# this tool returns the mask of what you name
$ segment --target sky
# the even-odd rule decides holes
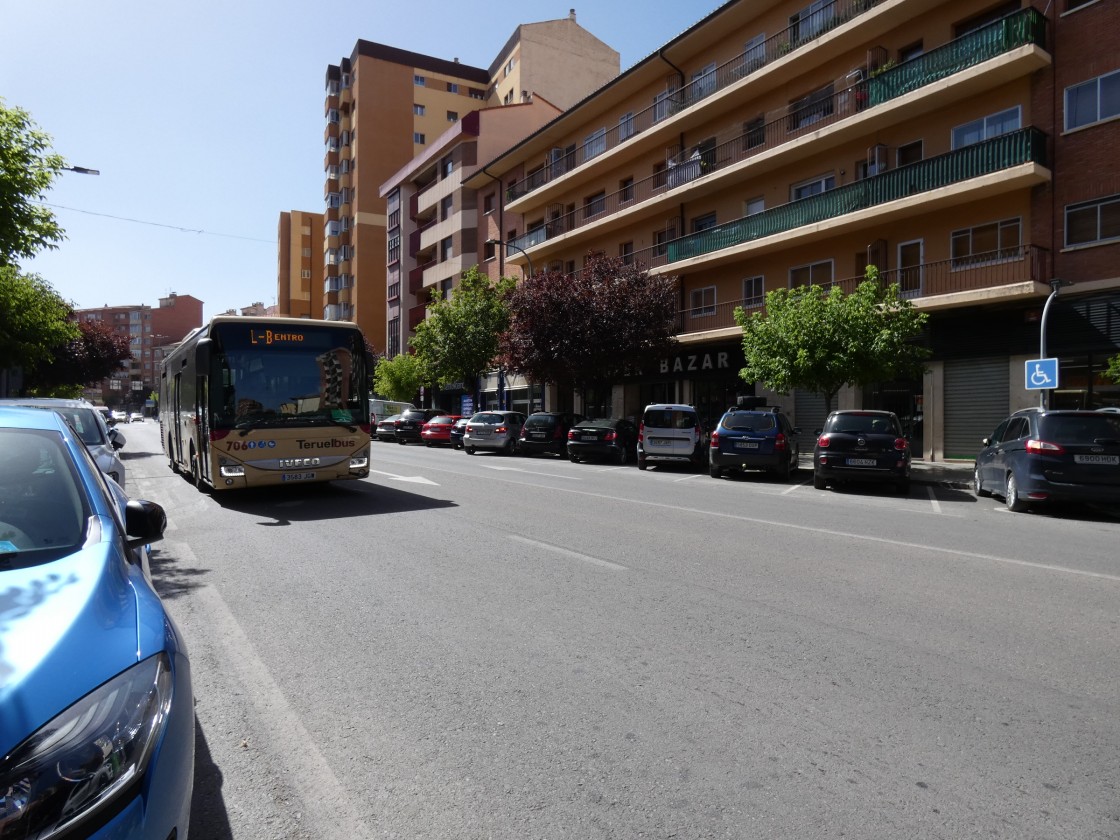
[[[467,6],[451,0],[337,0],[331,3],[284,0],[189,0],[172,4],[147,0],[0,0],[0,99],[25,109],[69,165],[100,170],[99,177],[63,171],[45,198],[68,236],[58,247],[21,264],[23,271],[38,273],[75,307],[155,305],[172,291],[203,300],[205,318],[258,302],[276,303],[277,227],[281,211],[323,211],[324,85],[326,67],[350,56],[358,38],[486,68],[519,24],[567,17],[572,7],[584,28],[619,52],[624,71],[721,6],[720,0],[597,0],[582,7],[573,0],[524,0]]]

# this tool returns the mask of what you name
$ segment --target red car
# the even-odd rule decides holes
[[[433,418],[423,425],[421,432],[421,439],[428,447],[438,444],[450,445],[450,431],[456,420],[462,419],[460,415],[440,415]]]

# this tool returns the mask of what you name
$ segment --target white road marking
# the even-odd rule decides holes
[[[377,470],[370,470],[370,474],[382,475],[398,481],[436,486],[440,486],[437,483],[420,476],[407,477]]]
[[[697,473],[692,475],[688,475],[677,479],[674,479],[673,483],[677,483],[693,479],[698,477]]]
[[[509,535],[510,540],[528,545],[578,560],[614,570],[628,570],[628,567],[570,550],[515,535]]]
[[[927,485],[926,489],[935,513],[940,514],[942,511],[939,503],[935,495],[933,487]]]
[[[795,484],[791,486],[786,490],[782,491],[780,495],[787,495],[793,492],[799,488],[808,484],[808,479]]]
[[[576,476],[555,474],[543,473],[535,470],[531,471],[516,467],[496,466],[488,465],[482,465],[487,469],[498,471],[502,471],[524,473],[530,473],[535,476],[539,476],[556,478],[579,481],[584,480]]]

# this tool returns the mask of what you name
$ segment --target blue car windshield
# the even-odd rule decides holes
[[[55,432],[4,427],[0,432],[0,560],[13,556],[34,561],[36,553],[48,552],[51,558],[77,549],[84,539],[85,507],[76,476],[61,437]]]

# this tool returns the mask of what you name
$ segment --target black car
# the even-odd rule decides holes
[[[399,444],[416,443],[422,442],[421,434],[424,424],[434,417],[447,414],[443,409],[408,409],[402,412],[395,424],[395,439]]]
[[[449,432],[449,441],[452,448],[456,450],[463,448],[463,437],[470,418],[464,417],[460,417],[452,426]]]
[[[569,429],[582,420],[582,416],[564,412],[535,412],[526,419],[521,431],[518,447],[519,452],[526,455],[533,455],[542,453],[565,456]]]
[[[911,455],[909,442],[904,435],[899,419],[893,412],[872,410],[843,410],[830,412],[816,443],[814,453],[814,488],[819,489],[845,481],[892,483],[902,493],[908,492],[910,484]]]
[[[586,459],[609,460],[622,465],[632,457],[636,457],[636,450],[638,431],[637,426],[629,420],[618,418],[599,418],[580,421],[568,431],[566,450],[569,458],[573,463]]]
[[[1032,408],[1016,412],[1000,424],[989,438],[985,438],[974,468],[973,489],[977,496],[1000,495],[1009,509],[1016,512],[1051,502],[1120,503],[1120,414],[1085,410],[1047,410]]]
[[[798,469],[800,453],[796,435],[800,432],[777,407],[749,409],[735,407],[727,410],[709,437],[709,474],[717,479],[727,471],[764,470],[774,474],[783,480],[788,480],[792,472]]]

